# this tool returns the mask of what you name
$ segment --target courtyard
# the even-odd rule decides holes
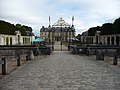
[[[0,80],[0,90],[119,90],[120,88],[120,67],[112,65],[103,61],[98,61],[91,57],[82,55],[73,55],[68,51],[54,51],[51,55],[47,55],[39,56],[35,57],[35,60],[29,62],[24,65],[11,73],[11,74],[6,76]]]

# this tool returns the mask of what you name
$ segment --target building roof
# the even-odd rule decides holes
[[[58,19],[57,23],[56,23],[53,25],[51,26],[56,27],[62,27],[60,26],[65,27],[69,27],[71,26],[67,23],[65,21],[63,18],[59,18],[61,19]]]

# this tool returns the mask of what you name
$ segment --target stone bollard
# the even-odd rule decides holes
[[[70,45],[68,45],[68,51],[70,51]]]
[[[54,46],[52,46],[52,51],[54,51]]]
[[[27,52],[26,60],[29,61],[30,59],[30,51]]]
[[[27,53],[26,60],[27,61],[29,61],[29,57]]]
[[[4,58],[2,58],[2,73],[3,75],[7,75],[7,60]]]
[[[104,60],[104,53],[100,52],[102,51],[97,51],[96,54],[96,60]]]
[[[90,49],[88,47],[86,50],[86,55],[89,56],[90,54]]]
[[[117,65],[117,55],[115,55],[113,61],[113,65]]]
[[[33,51],[30,51],[30,60],[34,60],[34,56]]]
[[[77,49],[78,48],[74,47],[74,54],[77,54]]]
[[[17,55],[17,66],[21,66],[21,64],[20,55]]]

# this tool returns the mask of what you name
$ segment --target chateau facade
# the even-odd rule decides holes
[[[106,35],[102,35],[101,36],[100,31],[97,31],[95,35],[96,36],[88,36],[88,32],[84,32],[81,37],[81,43],[88,44],[96,44],[109,45],[120,45],[120,34],[116,34]]]
[[[49,26],[47,27],[42,26],[42,28],[40,30],[40,38],[41,38],[47,41],[47,42],[51,42],[60,41],[66,42],[70,39],[75,37],[75,29],[73,23],[73,17],[72,20],[72,25],[69,24],[65,22],[66,21],[62,18],[61,18],[59,19],[58,19],[57,23],[56,23],[51,26],[50,23],[50,18],[49,21]]]
[[[33,39],[34,41],[35,37],[36,36],[21,36],[21,33],[18,31],[17,30],[15,35],[12,35],[0,34],[0,45],[30,45]]]

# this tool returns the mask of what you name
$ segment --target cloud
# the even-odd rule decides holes
[[[48,17],[51,16],[51,24],[53,24],[61,17],[63,17],[70,25],[71,23],[71,17],[74,16],[75,18],[74,24],[75,24],[76,31],[77,33],[81,33],[86,30],[93,26],[101,25],[106,22],[108,21],[112,21],[120,16],[120,11],[119,13],[120,7],[120,1],[118,0],[98,0],[100,1],[94,0],[10,0],[0,0],[0,11],[1,11],[0,15],[0,19],[6,20],[11,22],[14,23],[19,23],[31,26],[36,34],[39,35],[39,30],[43,25],[47,27],[48,25]]]

